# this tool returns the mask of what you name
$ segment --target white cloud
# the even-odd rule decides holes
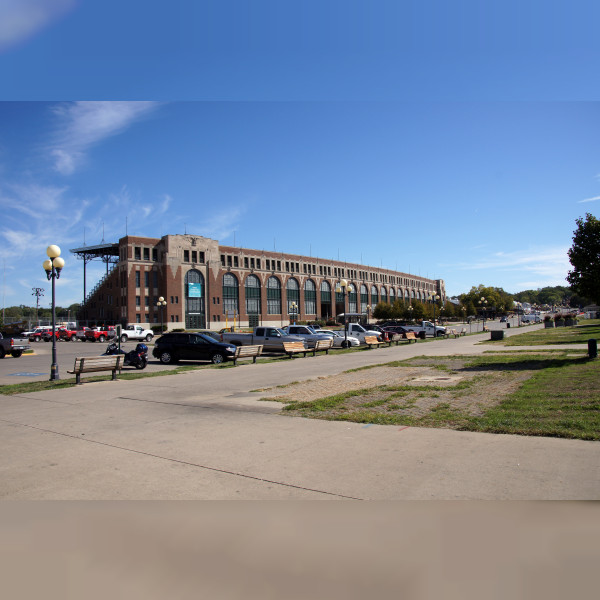
[[[591,198],[578,201],[578,203],[585,203],[592,202],[600,200],[600,196],[596,196]]]
[[[214,214],[210,216],[198,226],[198,230],[203,232],[203,234],[213,239],[222,240],[226,239],[239,229],[240,225],[240,221],[246,210],[246,207],[236,207],[232,206],[222,212]]]
[[[85,159],[86,155],[90,148],[104,140],[120,133],[139,120],[158,108],[161,103],[153,102],[124,102],[102,101],[100,102],[76,102],[59,104],[54,109],[54,113],[58,120],[54,139],[49,149],[56,171],[64,175],[71,175]]]
[[[1,0],[0,5],[0,52],[16,45],[29,39],[34,35],[54,22],[76,6],[78,0]]]

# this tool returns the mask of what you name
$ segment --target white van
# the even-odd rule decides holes
[[[521,318],[521,322],[524,323],[538,323],[542,322],[542,320],[540,316],[536,314],[526,314],[528,315],[523,315]]]

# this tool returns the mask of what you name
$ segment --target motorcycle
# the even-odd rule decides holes
[[[103,355],[111,355],[124,354],[124,366],[132,365],[137,369],[143,369],[147,366],[148,358],[147,359],[148,348],[146,344],[140,343],[137,344],[135,349],[128,352],[119,349],[117,342],[111,342],[107,347]]]

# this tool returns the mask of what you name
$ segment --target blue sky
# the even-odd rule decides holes
[[[0,8],[0,180],[2,300],[5,305],[32,304],[31,287],[49,287],[41,267],[47,244],[58,243],[67,262],[59,283],[57,303],[65,305],[82,300],[82,265],[67,249],[116,240],[126,233],[151,236],[189,232],[237,245],[358,262],[444,279],[450,294],[460,294],[481,283],[510,291],[564,284],[575,218],[597,210],[600,194],[598,77],[597,8],[585,2],[484,7],[475,2],[430,3],[424,8],[408,2],[337,3],[236,2],[176,3],[85,3],[78,0],[4,0]],[[88,282],[103,271],[99,264],[90,270]]]

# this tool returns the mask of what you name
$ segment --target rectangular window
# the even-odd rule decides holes
[[[265,259],[266,261],[266,270],[271,270],[270,263],[271,262],[270,259]]]
[[[248,257],[244,257],[244,268],[248,269],[249,267],[249,262]]]
[[[144,274],[145,283],[145,287],[148,288],[150,285],[150,272],[148,271],[147,270]]]
[[[153,248],[152,251],[152,259],[155,263],[158,259],[158,252],[156,248]]]
[[[290,272],[290,265],[289,261],[286,261],[285,265],[286,271]]]
[[[184,259],[183,257],[184,262],[190,262],[190,255],[189,250],[184,250]]]
[[[255,260],[256,259],[252,258],[250,260],[250,266],[251,268],[255,268]]]
[[[141,302],[140,296],[138,295],[136,295],[136,306],[140,306]]]
[[[136,323],[140,323],[141,321],[141,316],[142,315],[138,314],[136,316]]]
[[[157,271],[153,271],[153,286],[154,288],[158,288],[158,273]]]
[[[140,272],[141,271],[137,270],[135,272],[135,287],[138,288],[140,287]]]
[[[205,260],[205,256],[204,252],[200,251],[199,254],[199,262],[202,264],[204,264]]]
[[[134,247],[134,256],[135,260],[141,260],[141,248],[139,247]]]
[[[257,269],[261,269],[261,259],[256,259],[256,267]]]
[[[224,266],[225,266],[225,255],[221,255],[221,265]]]
[[[229,255],[227,257],[227,266],[231,267],[232,265],[232,257],[233,256]]]
[[[277,270],[280,271],[281,271],[281,261],[278,260],[277,263]]]
[[[149,260],[150,258],[150,249],[148,248],[144,248],[143,251],[144,260]]]
[[[192,251],[191,253],[192,259],[192,263],[197,263],[197,251]]]
[[[145,296],[145,306],[150,306],[150,298],[149,296]]]
[[[234,257],[234,265],[232,265],[236,268],[238,268],[239,265],[238,260],[238,256],[234,256],[233,259]]]

